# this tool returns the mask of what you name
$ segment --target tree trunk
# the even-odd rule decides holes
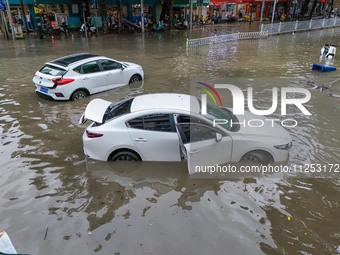
[[[300,15],[303,16],[308,12],[308,6],[310,2],[310,0],[305,0],[304,4],[302,6]]]
[[[166,14],[169,18],[168,23],[169,21],[170,28],[172,27],[173,11],[173,0],[164,0],[162,7],[162,10],[160,16],[160,20],[166,21],[165,20],[165,19]]]
[[[162,7],[162,10],[160,16],[160,20],[164,21],[165,20],[165,16],[169,14],[169,7],[168,2],[172,0],[164,0]]]
[[[311,11],[309,15],[309,19],[312,19],[312,16],[316,7],[317,1],[318,0],[314,0],[314,1]]]
[[[102,0],[102,13],[103,29],[103,33],[106,34],[107,32],[107,9],[106,0]]]
[[[121,4],[121,0],[117,0],[118,17],[118,30],[120,34],[122,31],[122,19]]]
[[[173,23],[172,21],[174,17],[173,12],[173,0],[170,0],[169,11],[169,25],[171,30],[173,27]]]

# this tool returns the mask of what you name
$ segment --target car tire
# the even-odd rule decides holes
[[[86,92],[82,90],[77,90],[79,91],[74,92],[71,97],[71,99],[72,101],[76,101],[81,100],[88,96],[88,94]]]
[[[130,84],[137,82],[142,81],[142,78],[141,77],[137,75],[134,75],[130,78],[129,83]]]
[[[109,161],[136,161],[141,161],[139,157],[134,153],[130,151],[120,151],[110,156]]]
[[[246,161],[258,163],[264,164],[268,164],[270,162],[270,158],[266,152],[254,151],[252,151],[248,153],[241,158],[241,161]]]

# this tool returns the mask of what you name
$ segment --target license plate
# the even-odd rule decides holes
[[[40,92],[47,93],[48,93],[48,89],[44,87],[40,87]]]

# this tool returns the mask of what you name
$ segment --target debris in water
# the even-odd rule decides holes
[[[45,241],[48,233],[48,227],[47,227],[45,232],[44,239]]]

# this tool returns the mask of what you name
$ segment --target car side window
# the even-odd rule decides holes
[[[82,66],[81,65],[79,66],[74,68],[73,71],[78,72],[76,73],[81,73],[81,70]]]
[[[129,121],[128,122],[128,126],[131,128],[140,129],[144,129],[143,120],[143,118],[137,118],[133,119]]]
[[[178,129],[184,144],[185,143],[195,142],[213,139],[217,138],[216,137],[216,133],[220,133],[220,131],[210,125],[212,124],[199,118],[187,115],[180,115],[178,116],[177,117]]]
[[[104,71],[115,70],[115,69],[119,69],[123,66],[119,63],[111,60],[101,60],[100,62],[102,66]]]
[[[193,116],[187,115],[178,115],[177,118],[177,123],[197,123],[204,124],[208,126],[209,126],[209,122],[203,120]]]
[[[142,117],[136,118],[128,121],[127,123],[130,128],[142,129],[144,130],[153,131],[170,132],[174,132],[174,129],[172,128],[171,121],[172,115],[168,114],[149,114],[151,115],[146,115]]]
[[[97,61],[91,61],[93,62],[89,62],[82,65],[82,73],[87,74],[92,73],[99,72],[101,71],[99,66],[98,65]]]
[[[197,123],[181,123],[183,124],[178,124],[179,131],[184,144],[213,139],[217,138],[216,137],[216,133],[219,133],[216,129],[212,128],[212,127]]]

